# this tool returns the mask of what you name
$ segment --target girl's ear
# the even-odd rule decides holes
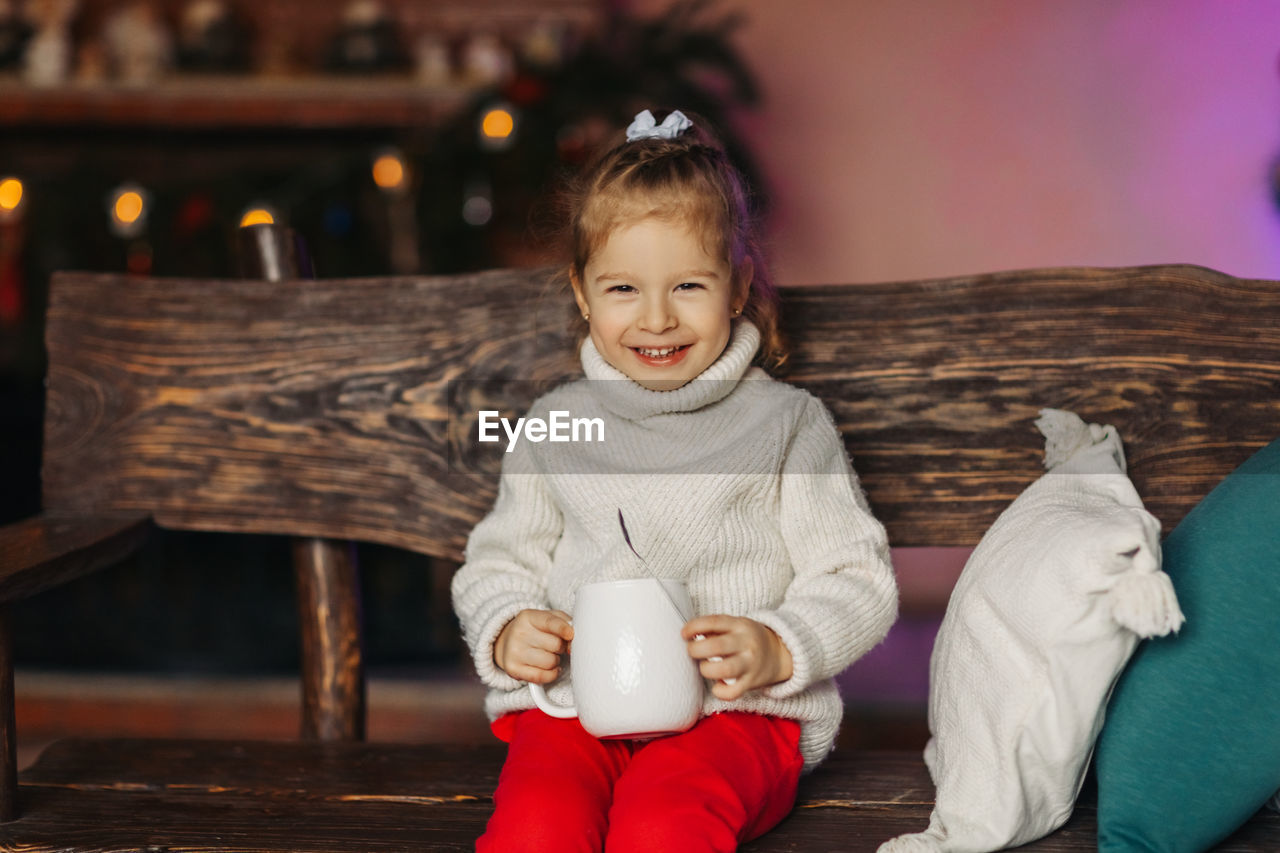
[[[579,275],[576,270],[570,269],[570,281],[574,294],[575,300],[579,308],[581,314],[585,317],[589,316],[589,306],[585,296],[583,284]]]
[[[736,311],[740,311],[744,309],[747,302],[751,284],[754,276],[754,261],[748,254],[743,259],[738,269],[734,289],[733,306]]]

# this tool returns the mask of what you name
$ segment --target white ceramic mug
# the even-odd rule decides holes
[[[536,705],[547,714],[561,718],[578,717],[585,730],[599,738],[641,738],[681,732],[690,729],[699,718],[703,702],[704,682],[680,632],[684,624],[692,615],[692,604],[683,582],[642,578],[589,584],[578,589],[573,616],[574,637],[570,664],[575,705],[567,707],[552,703],[541,685],[529,684]]]

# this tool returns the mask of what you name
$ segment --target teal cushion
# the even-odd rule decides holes
[[[1163,568],[1170,575],[1186,620],[1179,634],[1143,643],[1118,681],[1095,752],[1098,793],[1098,842],[1100,851],[1202,851],[1229,835],[1280,789],[1280,442],[1278,438],[1241,465],[1196,506],[1168,537],[1163,547]]]

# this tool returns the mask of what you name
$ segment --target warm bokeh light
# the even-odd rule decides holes
[[[112,208],[113,215],[116,221],[122,225],[131,225],[137,222],[143,214],[145,209],[145,204],[142,194],[135,190],[125,190],[117,193]]]
[[[6,178],[0,181],[0,211],[10,212],[16,210],[22,199],[24,190],[22,182],[15,178]]]
[[[488,111],[484,116],[482,122],[482,131],[485,136],[491,139],[505,139],[511,135],[514,129],[514,116],[507,109],[495,108]]]
[[[275,219],[272,213],[267,209],[260,207],[255,207],[246,211],[243,215],[240,222],[240,227],[245,227],[262,224],[274,224]]]
[[[133,182],[126,182],[113,189],[106,198],[106,205],[110,229],[115,236],[123,238],[137,237],[145,231],[150,213],[151,196],[145,188]]]
[[[401,188],[405,181],[406,168],[402,159],[394,154],[383,154],[376,159],[372,168],[374,182],[380,188],[386,190],[393,190]]]

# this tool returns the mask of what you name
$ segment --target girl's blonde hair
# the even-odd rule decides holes
[[[758,327],[761,334],[760,362],[768,368],[779,368],[787,358],[787,347],[781,331],[779,297],[763,259],[748,201],[749,194],[741,173],[730,162],[722,145],[698,116],[690,115],[693,126],[674,139],[653,137],[624,142],[608,150],[568,187],[563,200],[567,209],[570,262],[566,277],[581,282],[589,258],[603,246],[614,229],[651,217],[685,223],[702,238],[707,253],[729,260],[735,286],[739,285],[745,264],[754,269],[742,315]],[[588,324],[575,312],[579,341],[587,335]]]

